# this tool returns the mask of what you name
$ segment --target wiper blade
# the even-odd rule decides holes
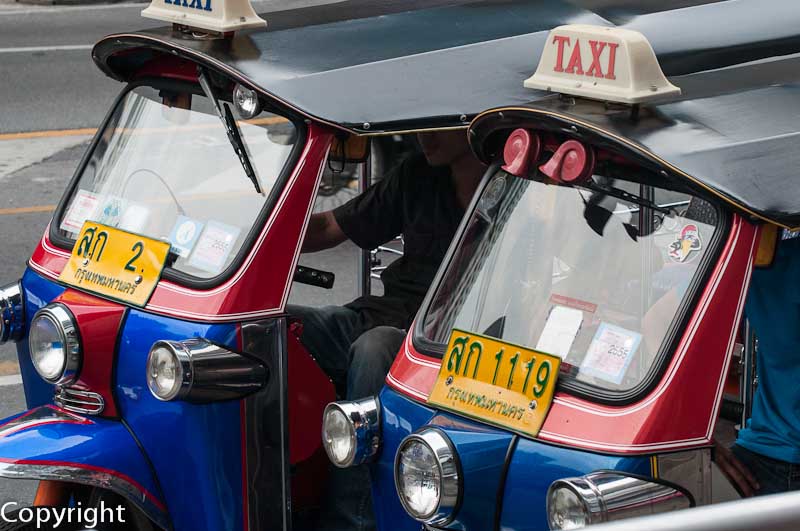
[[[227,103],[221,105],[210,84],[208,78],[204,69],[198,67],[198,81],[206,95],[213,104],[214,108],[218,115],[224,126],[229,140],[241,164],[246,175],[252,182],[257,193],[264,195],[254,168],[247,153],[246,148],[242,139],[240,130]]]

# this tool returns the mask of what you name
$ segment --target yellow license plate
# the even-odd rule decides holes
[[[83,226],[78,236],[70,258],[60,276],[59,280],[69,285],[110,298],[141,307],[146,305],[160,278],[170,247],[169,243],[131,233],[87,220]]]
[[[553,398],[561,360],[557,357],[477,334],[454,329],[451,334],[448,346],[434,387],[428,399],[429,404],[531,436],[537,435],[545,419]]]

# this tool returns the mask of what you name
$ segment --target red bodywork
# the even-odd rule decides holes
[[[98,393],[103,397],[105,406],[101,416],[108,417],[117,417],[118,413],[112,390],[114,361],[118,336],[126,308],[122,305],[68,288],[62,295],[56,298],[53,302],[60,302],[66,305],[75,317],[81,338],[82,356],[84,362],[80,370],[78,380],[68,385],[71,388]]]
[[[734,214],[729,236],[673,355],[660,380],[649,393],[634,403],[617,407],[601,405],[560,392],[556,396],[544,425],[538,436],[541,440],[597,451],[622,454],[643,454],[705,446],[710,443],[748,286],[758,239],[758,228]],[[426,401],[438,374],[440,361],[415,351],[410,333],[387,378],[388,385],[411,398]]]

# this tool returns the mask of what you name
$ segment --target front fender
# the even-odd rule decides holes
[[[0,421],[0,477],[15,479],[55,480],[94,486],[110,490],[124,497],[140,509],[155,523],[163,528],[171,528],[167,509],[161,497],[156,480],[147,461],[132,436],[121,422],[78,416],[49,404]]]

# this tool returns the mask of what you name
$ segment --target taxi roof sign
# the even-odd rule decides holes
[[[151,4],[141,12],[142,16],[209,31],[224,33],[250,28],[266,27],[267,23],[255,13],[249,0],[152,0]]]
[[[536,72],[524,82],[524,87],[567,94],[600,100],[633,104],[653,101],[680,94],[680,89],[669,82],[663,74],[654,52],[646,38],[640,32],[619,28],[577,24],[557,27],[550,31]]]

